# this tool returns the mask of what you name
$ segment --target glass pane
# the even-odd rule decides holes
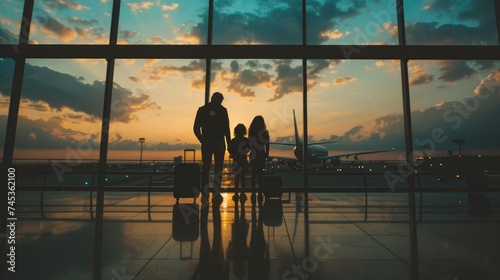
[[[248,131],[253,120],[257,116],[262,115],[272,143],[280,143],[293,144],[293,110],[300,115],[302,111],[302,64],[300,60],[259,60],[243,59],[241,60],[218,60],[212,62],[212,92],[218,91],[224,94],[224,100],[223,104],[227,109],[229,114],[231,134],[233,135],[234,129],[239,123],[244,124]],[[284,158],[295,158],[293,154],[293,145],[270,144],[269,156],[274,160],[269,166],[274,174],[286,177],[281,172],[289,169]],[[300,172],[296,172],[297,177],[287,177],[291,180],[284,181],[284,187],[303,187],[303,178]],[[230,175],[228,187],[233,187],[234,176]],[[251,186],[251,181],[248,182],[247,187]]]
[[[381,279],[407,279],[409,272],[408,264],[402,259],[408,259],[409,235],[408,194],[395,192],[396,188],[405,188],[405,183],[393,184],[388,178],[387,174],[397,171],[398,162],[404,159],[404,137],[400,66],[399,61],[381,60],[362,60],[352,61],[330,60],[309,60],[308,65],[309,70],[308,83],[308,148],[309,152],[308,187],[316,191],[309,194],[309,200],[308,227],[310,234],[308,252],[300,257],[304,259],[318,251],[324,243],[331,244],[332,248],[325,256],[325,262],[318,262],[318,271],[323,271],[324,275],[342,266],[338,264],[338,259],[344,259],[349,268],[343,272],[347,278],[356,273],[362,279],[369,279],[376,275]],[[377,264],[373,263],[370,256],[376,256]],[[379,189],[378,193],[371,193],[371,189]],[[301,117],[297,122],[303,122]]]
[[[139,161],[141,157],[141,146],[139,138],[144,138],[142,159],[150,163],[155,160],[170,161],[182,154],[183,149],[199,149],[199,144],[193,132],[193,125],[197,108],[204,104],[205,70],[205,60],[164,60],[154,59],[152,60],[117,60],[115,74],[115,84],[113,94],[108,159],[113,160],[128,160]],[[201,155],[198,150],[197,157],[201,160]]]
[[[212,92],[218,91],[224,94],[224,103],[229,112],[231,130],[240,122],[248,128],[253,118],[258,115],[263,116],[272,142],[290,142],[293,134],[293,109],[299,115],[302,111],[302,65],[300,60],[217,60],[212,63],[213,74],[212,87]],[[271,155],[288,155],[293,157],[293,152],[287,147],[271,145]]]
[[[342,157],[333,158],[332,165],[346,160],[350,162],[357,159],[352,157],[357,154],[360,160],[396,160],[404,154],[404,142],[401,87],[399,65],[398,61],[345,61],[325,60],[321,61],[322,68],[312,67],[317,61],[312,60],[309,64],[313,70],[308,77],[309,91],[309,118],[309,139],[310,143],[334,141],[330,144],[325,144],[330,156],[348,154]],[[370,153],[362,156],[361,152],[387,150],[396,149],[390,152]]]
[[[5,142],[5,138],[6,130],[10,99],[13,76],[15,66],[15,62],[11,59],[0,59],[0,121],[0,151],[1,149],[0,155],[4,156],[3,155],[3,151]]]
[[[17,159],[26,158],[79,161],[92,159],[96,160],[98,156],[101,127],[101,119],[104,93],[105,61],[97,60],[60,60],[28,59],[26,63],[19,115],[14,155]]]
[[[128,1],[122,1],[121,5],[120,14],[118,40],[120,44],[184,44],[188,45],[197,44],[206,44],[207,36],[208,1],[200,0],[179,0],[181,1],[168,2],[152,1],[148,2]]]
[[[498,277],[500,271],[495,267],[483,264],[484,259],[495,258],[499,254],[494,250],[490,250],[491,245],[499,242],[498,231],[493,220],[499,216],[500,196],[497,192],[492,192],[499,184],[498,175],[500,171],[500,78],[500,61],[413,61],[409,62],[412,109],[413,135],[415,154],[418,171],[418,184],[424,187],[443,191],[423,193],[423,206],[422,220],[419,224],[419,267],[430,278],[454,279],[469,275],[485,279]]]
[[[498,44],[498,37],[495,11],[494,0],[433,1],[421,0],[404,0],[405,14],[405,19],[407,43],[413,45],[491,45]]]
[[[61,1],[49,0],[45,1],[37,0],[34,5],[33,18],[30,34],[30,39],[32,43],[45,44],[107,44],[109,41],[109,37],[112,7],[112,1]]]
[[[356,45],[391,45],[398,44],[396,1],[392,0],[370,1],[363,1],[347,0],[337,1],[315,0],[307,0],[307,43],[313,45],[318,45],[322,44],[329,45],[351,44]]]
[[[225,1],[218,0],[214,0],[213,44],[227,44],[244,45],[253,44],[257,45],[264,44],[282,44],[295,45],[302,44],[302,5],[300,0],[283,1],[275,0],[271,1],[251,0]]]
[[[1,24],[0,31],[0,44],[16,44],[18,43],[20,27],[20,23],[22,19],[23,7],[23,1],[3,1],[0,5],[0,20]]]
[[[423,152],[424,146],[428,146],[425,150],[426,156],[436,156],[459,155],[468,156],[489,155],[493,156],[500,155],[500,138],[498,112],[500,101],[498,87],[500,80],[499,61],[472,61],[462,60],[460,61],[412,61],[409,66],[412,104],[413,136],[415,145]],[[457,144],[455,139],[462,139],[465,143]]]

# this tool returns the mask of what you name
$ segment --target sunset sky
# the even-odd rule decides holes
[[[204,103],[205,81],[205,60],[163,60],[120,59],[116,61],[109,146],[110,158],[135,157],[139,147],[138,138],[145,137],[145,159],[171,158],[185,148],[200,148],[191,129],[196,111]],[[379,156],[391,157],[404,152],[404,132],[399,61],[363,60],[318,60],[308,60],[308,102],[309,136],[312,141],[338,140],[327,147],[333,152],[396,148],[396,154]],[[14,157],[47,157],[55,155],[51,150],[67,151],[56,155],[66,157],[70,149],[85,158],[97,158],[99,147],[106,61],[74,59],[27,59]],[[471,153],[500,154],[500,61],[436,61],[409,61],[410,84],[414,139],[416,145],[431,138],[436,129],[442,130],[447,140],[436,144],[436,152],[456,149],[451,139],[463,138],[466,142],[465,148]],[[302,60],[248,60],[212,60],[211,92],[219,91],[224,94],[232,129],[239,123],[249,124],[256,114],[265,118],[273,141],[292,142],[293,126],[292,109],[296,110],[298,122],[302,126]],[[493,0],[467,1],[439,0],[409,0],[405,2],[408,44],[457,45],[498,45]],[[392,1],[346,1],[308,1],[308,44],[363,44],[398,45],[396,14]],[[216,1],[213,44],[301,44],[301,0],[279,1]],[[122,1],[118,44],[206,44],[207,1]],[[30,39],[31,44],[108,44],[112,1],[36,0]],[[13,0],[0,3],[0,43],[12,43],[17,41],[23,2]],[[14,61],[3,58],[0,62],[0,140],[3,147]]]

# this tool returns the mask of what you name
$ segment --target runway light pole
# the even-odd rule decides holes
[[[142,159],[143,145],[145,142],[145,138],[139,138],[139,142],[141,146],[140,151],[140,170],[142,170]]]

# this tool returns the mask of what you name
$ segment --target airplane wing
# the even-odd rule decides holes
[[[390,148],[392,149],[380,150],[369,151],[357,152],[343,154],[331,155],[324,157],[318,157],[319,159],[324,160],[330,159],[337,158],[345,157],[347,159],[351,156],[355,157],[354,158],[354,159],[358,159],[358,156],[361,155],[370,154],[387,152],[394,151],[394,148]]]
[[[269,155],[268,160],[271,161],[274,159],[278,160],[279,161],[297,162],[298,162],[298,159],[294,157],[289,157],[277,156]]]

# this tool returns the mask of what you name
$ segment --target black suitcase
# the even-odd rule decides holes
[[[266,200],[271,199],[281,199],[283,192],[283,182],[281,177],[279,176],[264,176],[263,180],[262,191],[266,199]]]
[[[266,226],[270,226],[277,227],[282,225],[283,219],[283,207],[282,200],[278,199],[269,199],[264,202],[264,208],[263,206],[264,216],[264,223]]]
[[[193,242],[199,238],[199,231],[200,233],[199,224],[199,208],[198,204],[182,204],[176,203],[173,207],[172,230],[172,236],[174,240],[180,242],[180,259],[188,259],[192,258],[193,252]],[[185,256],[183,250],[183,242],[190,242],[191,247],[189,255]]]
[[[201,170],[199,165],[195,161],[195,149],[185,149],[184,152],[184,162],[176,165],[174,172],[174,195],[178,203],[179,198],[193,198],[195,202],[200,192],[200,188]],[[193,162],[191,163],[186,162],[186,155],[188,151],[193,153]]]

